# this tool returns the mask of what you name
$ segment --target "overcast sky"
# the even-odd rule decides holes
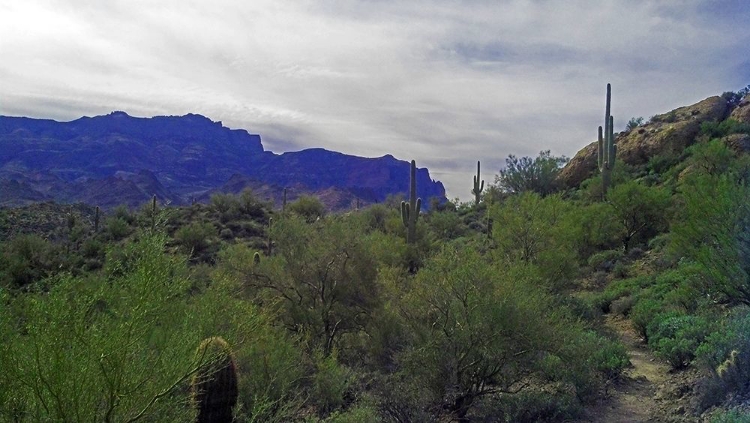
[[[617,131],[623,128],[630,117],[654,115],[750,84],[750,0],[592,0],[588,1],[330,0],[309,1],[271,0],[0,0],[0,114],[69,120],[121,110],[135,116],[202,114],[227,126],[260,134],[266,149],[278,153],[316,146],[370,158],[390,154],[428,168],[433,178],[444,182],[448,197],[468,200],[477,159],[482,161],[483,178],[491,182],[509,154],[536,156],[541,149],[570,157],[596,137],[596,129],[603,119],[606,82],[613,83],[612,108]]]

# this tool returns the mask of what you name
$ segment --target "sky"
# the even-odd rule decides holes
[[[612,109],[616,130],[622,130],[631,117],[648,117],[750,84],[750,1],[742,0],[460,0],[211,0],[0,0],[0,114],[67,121],[122,110],[134,116],[201,114],[224,125],[260,134],[265,148],[276,153],[319,147],[365,157],[391,155],[429,169],[432,177],[445,183],[448,197],[469,201],[477,160],[482,161],[482,178],[491,184],[509,154],[534,157],[542,150],[569,157],[594,140],[603,120],[606,83],[612,83]]]

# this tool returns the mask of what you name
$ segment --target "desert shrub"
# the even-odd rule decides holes
[[[458,419],[473,413],[477,400],[496,392],[513,392],[517,381],[543,373],[582,398],[587,398],[597,385],[598,372],[591,364],[595,349],[583,329],[570,318],[537,286],[538,282],[525,265],[491,265],[471,247],[458,249],[448,246],[428,261],[416,276],[399,309],[411,335],[411,346],[399,356],[399,363],[410,376],[413,388],[423,391],[434,408],[444,404],[443,410]]]
[[[211,207],[219,216],[219,218],[222,223],[226,223],[239,217],[240,213],[240,203],[237,197],[233,195],[225,193],[216,193],[211,196],[210,203]]]
[[[582,406],[580,402],[575,396],[565,392],[551,392],[539,390],[531,390],[513,395],[496,395],[480,400],[470,416],[472,421],[494,421],[528,423],[544,421],[566,421],[575,417],[580,413]]]
[[[628,275],[629,269],[628,265],[627,265],[621,261],[618,261],[612,270],[613,275],[618,278],[626,278]]]
[[[61,263],[52,243],[36,235],[19,235],[0,247],[0,288],[17,288],[26,286],[43,279],[58,271]]]
[[[131,272],[112,285],[65,277],[60,279],[47,294],[31,294],[16,299],[14,307],[0,308],[0,313],[13,312],[19,326],[11,327],[10,342],[3,345],[10,349],[5,374],[8,380],[18,380],[16,397],[23,406],[27,418],[33,421],[87,420],[91,421],[126,420],[141,414],[148,420],[189,420],[190,410],[184,407],[186,399],[177,393],[181,380],[186,381],[191,371],[192,351],[197,343],[199,335],[190,336],[194,323],[173,298],[182,292],[184,281],[169,276],[178,264],[162,255],[162,241],[146,239],[137,245],[141,253]],[[0,409],[0,415],[7,417],[8,410]],[[165,333],[161,326],[171,328]]]
[[[219,235],[222,239],[226,240],[230,240],[234,238],[234,234],[232,230],[228,228],[225,228],[221,230]]]
[[[304,195],[299,197],[296,201],[288,205],[287,209],[291,212],[303,217],[308,222],[313,222],[325,215],[325,207],[321,201],[316,197],[307,195]]]
[[[604,291],[598,294],[593,294],[591,301],[595,304],[605,313],[611,312],[612,302],[621,298],[629,296],[635,296],[645,288],[653,285],[654,281],[652,277],[641,276],[638,277],[620,280],[612,282]]]
[[[588,260],[588,265],[596,270],[611,271],[615,265],[624,255],[622,249],[616,249],[610,250],[602,251],[598,253],[591,255]]]
[[[628,122],[626,126],[626,131],[629,131],[635,129],[640,126],[644,124],[644,118],[642,117],[632,117]]]
[[[711,138],[720,138],[727,135],[739,133],[750,134],[750,124],[744,122],[740,122],[733,119],[727,119],[720,122],[711,121],[701,123],[701,133],[710,137]]]
[[[742,411],[742,410],[733,409],[735,410],[720,410],[716,413],[711,416],[710,423],[750,423],[750,413],[746,410]]]
[[[750,208],[747,199],[749,194],[748,186],[732,173],[719,175],[699,175],[693,178],[686,179],[680,188],[682,205],[678,218],[672,225],[670,248],[675,255],[698,265],[700,277],[693,278],[694,286],[703,294],[721,302],[750,304],[750,279],[747,274],[750,269],[750,252],[748,248],[750,237]]]
[[[558,157],[552,156],[549,150],[540,152],[539,156],[535,158],[527,157],[518,158],[513,155],[509,155],[507,159],[505,168],[500,170],[499,174],[496,178],[496,184],[502,191],[510,193],[516,193],[533,192],[538,194],[544,196],[554,193],[560,188],[557,176],[561,167],[569,160],[563,156]]]
[[[494,253],[498,255],[499,260],[512,262],[517,261],[532,265],[549,287],[558,288],[575,274],[578,261],[573,247],[575,234],[574,221],[569,218],[572,213],[572,204],[564,200],[558,194],[544,197],[532,192],[527,192],[509,198],[500,205],[493,206],[491,215],[494,222],[492,237],[497,246]]]
[[[238,204],[239,212],[244,216],[258,220],[266,220],[267,214],[266,209],[266,205],[255,197],[250,189],[245,189],[240,194],[238,199],[239,205]]]
[[[673,368],[678,369],[689,365],[695,357],[696,350],[703,341],[710,331],[710,326],[706,318],[692,315],[684,315],[674,311],[656,315],[647,327],[649,346],[656,351],[657,355],[667,360]]]
[[[592,359],[592,363],[596,369],[603,374],[607,379],[612,380],[618,378],[622,373],[624,369],[630,365],[629,357],[626,348],[618,341],[609,339],[596,335],[596,337],[592,336],[592,342],[596,347]]]
[[[105,229],[107,236],[111,239],[116,241],[124,238],[130,234],[131,230],[130,226],[126,219],[119,217],[116,215],[106,219],[105,224]]]
[[[657,315],[663,311],[663,302],[650,298],[645,298],[638,301],[632,308],[630,314],[630,318],[634,328],[641,337],[648,341],[648,327]]]
[[[175,239],[182,248],[185,253],[189,254],[193,257],[197,256],[205,250],[207,249],[210,244],[210,240],[216,233],[215,227],[209,223],[193,223],[179,229],[175,234]]]
[[[133,225],[136,221],[136,216],[129,210],[128,206],[123,204],[116,207],[112,209],[111,216],[117,219],[121,219],[129,225]]]
[[[750,377],[750,313],[743,307],[732,312],[727,320],[716,330],[708,335],[702,345],[697,349],[696,353],[699,362],[710,369],[720,380],[728,392],[743,392],[747,390],[747,381]]]
[[[314,354],[315,366],[315,371],[312,377],[311,398],[321,416],[325,415],[344,406],[345,395],[352,382],[352,372],[341,365],[336,358],[337,354],[335,352],[325,357],[322,352],[318,352]]]
[[[464,235],[466,233],[467,227],[463,223],[457,213],[445,211],[446,212],[431,212],[425,219],[431,232],[434,234],[437,239],[444,240],[454,239]]]
[[[611,302],[610,307],[610,312],[616,315],[628,316],[633,306],[637,301],[636,297],[632,295],[626,295],[628,296],[621,297]]]
[[[631,181],[616,186],[607,192],[607,202],[612,205],[613,214],[619,225],[619,237],[626,252],[634,242],[646,242],[651,238],[666,229],[668,221],[668,212],[671,201],[671,197],[669,192],[662,188],[645,186],[635,181]]]

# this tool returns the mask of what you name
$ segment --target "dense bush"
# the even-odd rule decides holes
[[[496,184],[502,191],[510,193],[516,193],[533,192],[543,196],[551,194],[559,190],[560,186],[557,177],[561,167],[569,160],[565,156],[558,157],[552,156],[550,150],[540,152],[539,156],[535,158],[527,157],[519,158],[513,155],[509,155],[507,159],[505,168],[500,170],[499,174],[496,178]]]

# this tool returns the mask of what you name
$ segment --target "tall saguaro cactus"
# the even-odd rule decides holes
[[[152,198],[151,215],[151,231],[153,232],[155,231],[156,223],[157,203],[157,198],[155,194],[154,194]]]
[[[97,205],[95,209],[94,226],[94,232],[97,233],[98,233],[99,229],[100,217],[100,207],[98,206]]]
[[[614,140],[613,119],[610,113],[611,109],[611,85],[607,84],[605,116],[605,124],[604,131],[600,125],[598,131],[598,166],[602,176],[602,196],[604,197],[611,182],[611,176],[615,163],[617,147]]]
[[[403,223],[407,230],[407,243],[410,244],[415,242],[416,238],[416,226],[421,208],[421,198],[417,198],[416,189],[416,164],[414,160],[412,160],[410,170],[410,179],[409,202],[402,201],[401,206],[401,214]]]
[[[197,423],[220,423],[231,422],[233,418],[233,409],[238,399],[238,380],[236,368],[230,347],[222,337],[212,337],[203,341],[196,352],[197,359],[205,362],[194,376],[191,389],[194,404],[198,409]]]
[[[475,196],[475,204],[478,205],[480,201],[481,193],[483,190],[484,184],[484,180],[482,180],[480,185],[480,160],[477,163],[477,174],[473,180],[473,187],[472,192]]]

